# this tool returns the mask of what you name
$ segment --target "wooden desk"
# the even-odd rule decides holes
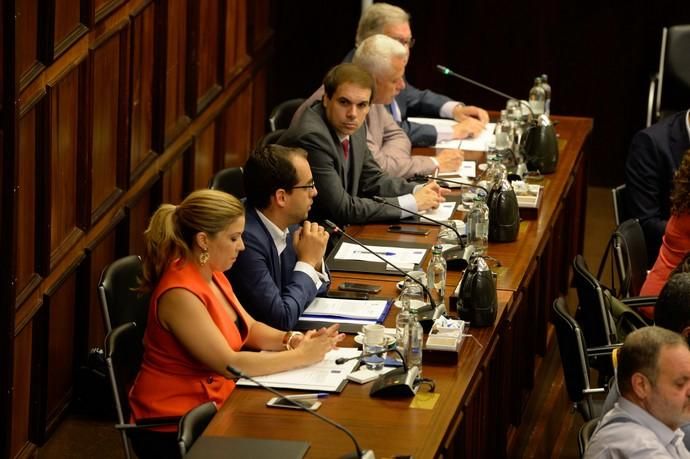
[[[481,343],[481,348],[471,338],[464,343],[458,365],[424,365],[424,375],[435,380],[440,397],[433,410],[409,409],[409,400],[383,400],[369,398],[370,384],[362,386],[350,383],[342,393],[325,399],[320,412],[350,429],[364,448],[373,449],[379,458],[395,455],[412,455],[416,458],[442,457],[504,457],[515,440],[529,396],[535,384],[535,362],[553,342],[547,333],[551,304],[558,295],[566,291],[570,264],[575,254],[581,251],[586,200],[584,151],[592,126],[592,119],[559,117],[560,157],[557,171],[544,179],[545,193],[538,219],[522,222],[517,242],[501,244],[489,243],[489,254],[501,260],[504,267],[499,270],[498,285],[499,309],[494,327],[470,330]],[[265,408],[265,403],[271,395],[259,390],[240,388],[233,393],[209,426],[205,435],[305,440],[312,444],[307,457],[337,457],[354,449],[348,437],[306,413]],[[366,225],[347,229],[355,237],[433,243],[437,229],[425,237],[387,233],[385,225]],[[346,280],[356,279],[383,285],[382,295],[395,296],[397,276],[333,272],[333,287]],[[458,283],[460,273],[449,272],[448,292]],[[394,313],[386,319],[386,326],[394,326]]]

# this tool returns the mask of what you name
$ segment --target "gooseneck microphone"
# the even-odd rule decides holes
[[[445,177],[434,177],[430,175],[415,174],[412,179],[416,181],[421,179],[442,181],[459,185],[462,187],[478,189],[483,190],[486,194],[488,196],[489,191],[484,187],[480,185],[462,182],[463,181],[449,179]]]
[[[532,118],[535,118],[535,114],[529,104],[525,101],[493,88],[485,85],[465,76],[459,74],[453,71],[447,67],[440,65],[436,65],[437,70],[444,75],[449,75],[467,82],[507,99],[513,99],[518,101],[522,105],[526,106],[531,114]]]
[[[277,396],[287,401],[295,406],[299,409],[305,411],[327,423],[342,431],[350,437],[356,449],[356,458],[374,458],[374,453],[370,450],[362,450],[353,434],[343,426],[336,422],[308,408],[304,405],[294,400],[274,389],[267,386],[230,365],[227,365],[226,368],[229,372],[237,377],[246,379],[263,389],[268,391]],[[346,458],[352,457],[351,455],[347,455]]]
[[[418,218],[426,220],[438,225],[451,229],[457,236],[459,245],[463,246],[462,238],[458,230],[454,226],[435,219],[429,217],[415,211],[411,211],[391,202],[387,201],[381,197],[377,196],[370,198],[376,202],[391,206],[403,211],[407,212],[418,217]]]
[[[408,369],[405,359],[401,352],[396,348],[392,349],[388,349],[378,352],[364,353],[357,356],[351,357],[341,357],[335,360],[336,365],[341,365],[349,361],[353,360],[362,359],[375,356],[379,356],[384,353],[389,352],[393,352],[397,353],[401,360],[403,372],[407,373]]]
[[[335,224],[327,219],[322,222],[335,233],[339,233],[368,252],[381,260],[386,264],[389,265],[405,277],[410,279],[421,286],[425,294],[429,299],[432,310],[436,310],[436,305],[426,285],[425,285],[417,279],[411,276],[403,270],[386,259],[365,245],[360,241],[348,234]]]

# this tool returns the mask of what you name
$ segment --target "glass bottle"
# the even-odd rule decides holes
[[[550,115],[551,92],[551,87],[548,81],[548,75],[543,73],[541,77],[542,81],[542,87],[545,92],[545,99],[544,112],[547,116]]]
[[[541,77],[537,77],[534,81],[534,85],[531,89],[529,93],[529,104],[535,117],[544,113],[544,106],[546,97],[544,88],[542,86],[542,81]]]
[[[467,217],[467,244],[475,246],[475,254],[482,255],[486,253],[488,243],[489,223],[489,209],[484,199],[478,196],[475,199],[473,207],[470,210]]]
[[[442,255],[442,247],[439,243],[433,246],[432,252],[432,256],[427,269],[427,287],[435,305],[439,306],[444,305],[446,280],[447,264]]]
[[[403,345],[404,351],[402,352],[405,357],[405,362],[408,368],[414,366],[418,367],[421,375],[422,365],[423,339],[423,330],[421,325],[419,322],[416,314],[412,313],[407,324],[406,324],[404,332]]]
[[[496,124],[495,135],[496,140],[495,146],[498,151],[509,149],[511,146],[512,130],[512,126],[508,118],[507,111],[502,109],[499,122]]]

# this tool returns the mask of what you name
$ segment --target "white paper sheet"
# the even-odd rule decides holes
[[[421,262],[427,250],[419,248],[406,248],[390,246],[371,246],[367,245],[367,247],[381,256],[388,261],[394,264],[417,264]],[[372,262],[381,262],[381,260],[358,245],[346,242],[343,242],[335,256],[335,259],[346,260],[356,260]]]
[[[448,201],[440,204],[438,208],[424,211],[420,212],[419,213],[435,220],[441,220],[443,221],[451,219],[453,213],[457,204],[456,202]]]
[[[320,316],[345,317],[355,319],[379,319],[383,313],[387,304],[387,300],[364,300],[316,297],[308,307],[304,310],[303,315],[312,316]]]
[[[475,151],[487,151],[490,141],[495,140],[495,131],[496,123],[487,123],[484,129],[477,137],[470,139],[452,140],[441,142],[435,145],[435,148],[440,148],[459,149]],[[448,119],[425,118],[417,117],[410,117],[408,120],[415,123],[432,125],[442,131],[446,131],[456,123],[456,121]]]
[[[476,177],[476,161],[463,161],[458,170],[454,171],[446,172],[439,172],[438,175],[440,177],[448,176],[446,177],[457,176],[462,179],[467,180],[467,183],[472,183],[466,178],[471,177]]]

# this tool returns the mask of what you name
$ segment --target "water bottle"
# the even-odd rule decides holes
[[[544,88],[542,86],[542,81],[541,77],[537,77],[534,81],[534,85],[531,89],[529,93],[529,104],[535,117],[544,113],[544,108],[546,96]]]
[[[543,73],[541,77],[542,81],[542,87],[545,92],[545,101],[544,112],[548,117],[550,114],[551,92],[551,87],[548,81],[548,75]]]
[[[475,254],[482,255],[486,253],[488,243],[489,225],[489,209],[483,198],[478,196],[475,199],[473,207],[470,210],[467,217],[467,244],[475,246]]]
[[[446,260],[442,257],[442,247],[439,243],[433,246],[432,253],[432,257],[427,269],[427,286],[433,300],[433,303],[437,306],[444,304],[447,266]]]
[[[421,325],[419,322],[416,314],[410,314],[409,320],[405,327],[403,343],[405,362],[408,367],[417,366],[421,375],[422,365],[423,337],[423,330]]]
[[[495,148],[500,151],[508,149],[511,147],[512,131],[512,126],[508,118],[507,110],[501,110],[500,120],[496,125],[495,133],[496,141]]]

